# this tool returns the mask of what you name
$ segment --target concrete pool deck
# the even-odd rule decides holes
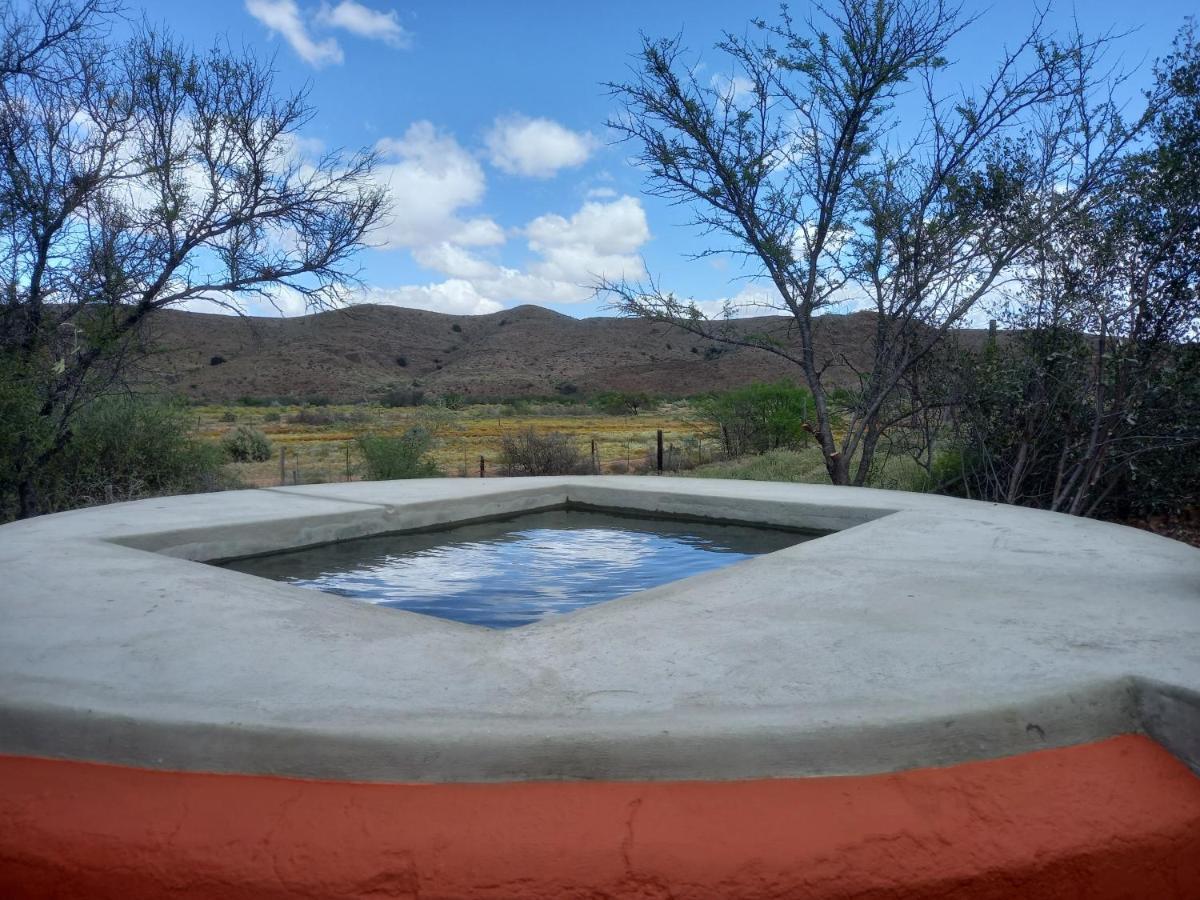
[[[1138,732],[1150,735],[1196,771],[1200,762],[1200,552],[1177,542],[1119,526],[1030,510],[898,492],[769,483],[607,476],[601,477],[352,483],[165,498],[76,511],[0,526],[0,753],[177,770],[397,782],[477,782],[558,779],[732,779],[880,773],[1006,756]],[[564,503],[839,531],[779,552],[517,630],[497,631],[372,606],[200,564],[208,560],[554,506]]]
[[[25,900],[70,896],[106,900],[376,897],[556,900],[563,897],[859,900],[1196,898],[1200,886],[1200,551],[1144,532],[1057,515],[914,494],[782,484],[607,477],[340,484],[169,498],[69,512],[0,527],[0,895]],[[378,607],[207,565],[201,562],[567,504],[837,532],[762,557],[521,628],[497,630]]]

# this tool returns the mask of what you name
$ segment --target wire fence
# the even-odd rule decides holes
[[[587,474],[668,474],[686,471],[723,458],[719,440],[693,432],[660,430],[651,435],[615,439],[606,434],[579,440],[584,461],[581,471]],[[351,440],[337,444],[331,442],[324,444],[319,455],[314,455],[309,448],[280,443],[278,447],[278,468],[274,476],[255,479],[263,485],[272,484],[289,486],[362,480],[362,467],[358,449]],[[505,477],[506,471],[500,451],[491,447],[481,454],[464,442],[460,447],[449,441],[435,455],[444,474],[453,477]]]

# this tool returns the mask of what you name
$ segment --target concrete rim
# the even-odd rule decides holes
[[[178,769],[390,781],[483,781],[570,778],[710,779],[870,773],[953,763],[1091,741],[1130,731],[1148,732],[1196,769],[1200,759],[1200,551],[1123,527],[1023,509],[896,492],[768,483],[607,476],[603,477],[355,483],[167,498],[75,511],[0,527],[0,752]],[[555,506],[563,502],[839,532],[722,570],[509,632],[498,632],[365,605],[204,565],[200,561]]]

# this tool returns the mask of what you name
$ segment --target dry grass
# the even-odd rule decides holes
[[[679,402],[639,416],[526,414],[506,415],[503,407],[483,405],[450,412],[426,407],[339,406],[319,407],[335,420],[327,425],[289,423],[301,407],[197,406],[197,433],[214,443],[235,426],[247,424],[262,430],[275,444],[275,457],[267,462],[230,464],[230,470],[249,486],[272,486],[280,483],[279,450],[285,449],[287,483],[318,483],[359,479],[362,466],[353,443],[355,436],[365,432],[400,434],[417,424],[432,428],[436,435],[435,461],[447,476],[478,477],[481,455],[488,476],[494,476],[502,434],[528,427],[571,435],[587,457],[594,440],[602,472],[636,471],[644,467],[655,446],[657,429],[664,430],[664,444],[676,446],[678,455],[689,461],[703,461],[716,446],[702,438],[700,425],[691,419],[687,405]]]

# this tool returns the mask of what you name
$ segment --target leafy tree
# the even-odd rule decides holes
[[[753,384],[700,399],[695,405],[696,410],[722,444],[726,457],[736,457],[751,453],[762,453],[770,450],[795,447],[806,442],[811,431],[812,397],[808,391],[789,382],[782,381],[772,384]]]
[[[653,400],[646,392],[614,391],[606,391],[598,394],[591,400],[594,406],[609,415],[638,415],[641,411],[652,408],[654,404]]]
[[[20,515],[33,515],[45,506],[38,494],[39,476],[68,445],[81,411],[122,381],[136,359],[151,315],[163,307],[202,300],[236,309],[239,297],[291,289],[315,306],[330,302],[354,274],[347,264],[384,211],[384,195],[372,178],[373,155],[332,153],[311,161],[300,154],[299,132],[314,113],[302,94],[278,96],[270,69],[254,59],[219,47],[201,54],[146,26],[120,43],[107,37],[118,9],[108,0],[35,0],[0,9],[0,355],[7,378],[6,399],[20,396],[31,404],[31,421],[10,446]]]
[[[738,332],[725,317],[709,318],[693,303],[649,283],[602,281],[597,287],[627,314],[672,324],[715,342],[759,348],[797,364],[813,397],[815,433],[833,483],[865,483],[882,435],[918,412],[903,384],[913,369],[1003,281],[1047,228],[1091,204],[1142,123],[1126,126],[1106,91],[1102,57],[1109,40],[1047,34],[1041,16],[974,94],[948,88],[946,53],[954,37],[971,22],[938,0],[838,0],[799,23],[785,9],[777,22],[756,21],[752,36],[729,35],[718,45],[738,76],[716,85],[702,78],[677,39],[645,40],[632,80],[610,86],[626,112],[610,124],[638,146],[639,161],[649,172],[649,192],[689,207],[698,226],[728,243],[711,251],[738,254],[769,280],[778,296],[778,308],[794,321],[794,343]],[[870,362],[857,370],[836,348],[818,357],[814,334],[816,316],[849,299],[858,299],[874,314]],[[852,368],[858,385],[838,433],[826,373],[832,364]],[[903,124],[897,104],[905,92]]]
[[[1167,100],[1151,124],[1151,147],[1130,155],[1093,207],[1055,221],[1031,247],[1006,317],[1016,334],[1005,346],[994,348],[972,367],[959,420],[963,430],[962,488],[976,495],[1078,514],[1148,512],[1200,502],[1200,279],[1200,45],[1192,22],[1179,33],[1172,52],[1156,66],[1157,92]]]

